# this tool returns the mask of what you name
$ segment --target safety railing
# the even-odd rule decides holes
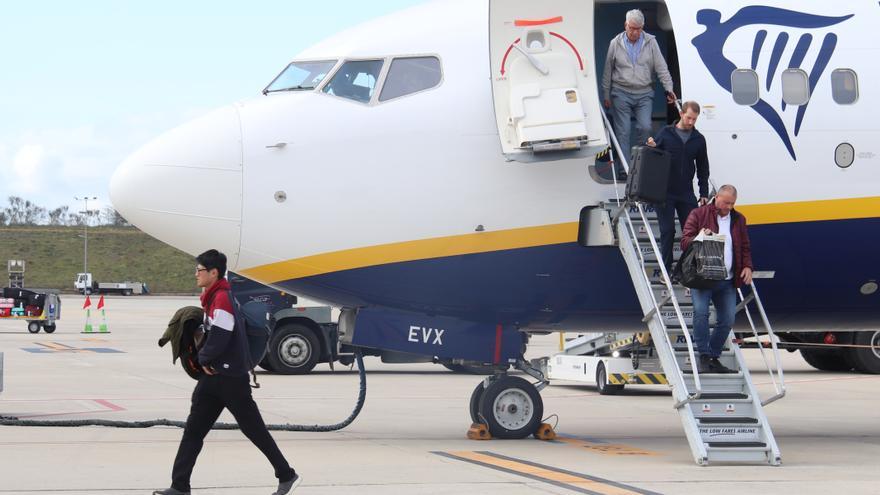
[[[736,312],[743,310],[747,318],[761,354],[762,359],[766,367],[775,391],[774,395],[761,402],[762,405],[767,405],[784,397],[786,393],[783,371],[777,343],[777,338],[770,323],[760,298],[754,278],[753,278],[749,295],[745,296],[741,288],[737,290],[741,302],[737,305]],[[774,375],[773,368],[767,358],[764,346],[762,345],[757,327],[748,306],[754,300],[769,340],[777,373]]]
[[[645,228],[652,249],[657,259],[662,277],[662,281],[666,287],[667,295],[662,304],[659,304],[651,287],[651,282],[645,270],[646,263],[644,255],[640,249],[636,249],[641,267],[641,272],[651,298],[652,306],[642,321],[649,322],[651,317],[656,317],[664,330],[664,336],[669,352],[669,360],[674,364],[679,384],[684,388],[687,397],[676,402],[673,406],[678,409],[693,401],[699,399],[702,393],[702,389],[694,346],[671,282],[671,278],[667,271],[654,235],[646,216],[643,206],[636,201],[635,205]],[[674,347],[669,337],[666,324],[661,316],[661,306],[670,301],[673,305],[679,324],[686,342],[694,380],[694,393],[687,392],[683,372],[676,359]],[[616,171],[614,150],[616,149],[625,173],[630,174],[629,166],[607,116],[601,111],[607,134],[612,146],[609,150],[617,204],[620,208],[615,217],[615,223],[624,217],[626,226],[632,240],[636,240],[637,236],[628,207],[629,201],[625,200],[621,205]]]

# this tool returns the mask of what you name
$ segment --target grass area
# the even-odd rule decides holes
[[[194,262],[193,257],[161,242],[134,228],[106,227],[91,227],[88,233],[88,267],[95,281],[104,282],[138,281],[146,283],[152,293],[196,293],[193,272]],[[73,291],[73,285],[76,274],[83,271],[83,231],[81,227],[18,226],[0,228],[0,286],[7,286],[6,259],[22,259],[26,261],[25,286]]]

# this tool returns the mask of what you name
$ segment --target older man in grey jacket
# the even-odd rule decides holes
[[[676,98],[673,88],[673,82],[665,61],[654,36],[643,31],[645,20],[644,15],[639,9],[627,11],[624,32],[613,38],[610,44],[603,72],[602,85],[605,108],[613,108],[612,117],[618,140],[628,161],[630,157],[630,122],[634,113],[636,120],[636,143],[644,145],[650,133],[654,88],[653,76],[655,72],[666,92],[668,104],[674,102]]]

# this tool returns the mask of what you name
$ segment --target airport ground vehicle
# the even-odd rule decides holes
[[[268,304],[274,320],[274,327],[267,354],[259,366],[268,371],[283,374],[307,374],[319,363],[338,363],[347,366],[354,362],[354,347],[340,342],[336,313],[331,306],[310,306],[298,305],[298,297],[267,286],[230,272],[228,276],[234,297],[242,304],[255,300]],[[478,374],[491,374],[495,368],[458,363],[433,357],[407,353],[361,348],[363,354],[380,357],[384,363],[404,363],[435,362],[454,372]]]
[[[27,327],[30,333],[37,333],[42,329],[47,333],[53,333],[56,328],[56,322],[61,316],[61,301],[57,291],[37,289],[26,289],[14,287],[2,289],[2,297],[0,297],[0,318],[4,319],[21,320],[27,321]]]
[[[122,282],[98,282],[93,280],[91,273],[78,273],[74,285],[76,290],[83,294],[89,294],[93,293],[100,294],[107,294],[114,293],[126,296],[137,294],[137,295],[144,294],[149,292],[145,283],[128,281]]]

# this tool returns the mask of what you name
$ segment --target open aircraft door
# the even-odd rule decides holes
[[[606,148],[607,140],[602,121],[595,65],[593,24],[594,2],[590,0],[490,0],[490,57],[495,114],[503,152],[508,159],[528,162],[592,156]]]

